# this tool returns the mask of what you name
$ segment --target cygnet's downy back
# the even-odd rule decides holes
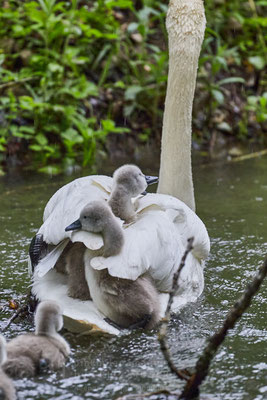
[[[0,336],[0,400],[15,400],[16,398],[16,394],[14,386],[12,380],[6,375],[2,369],[2,365],[6,360],[7,357],[6,352],[6,343],[5,339],[1,334]]]
[[[90,265],[91,258],[95,255],[88,249],[85,253],[84,260],[86,268],[86,277],[92,299],[100,311],[116,326],[122,328],[140,327],[151,328],[159,321],[159,306],[158,293],[151,281],[146,277],[141,277],[134,281],[125,279],[121,279],[110,276],[107,270],[94,270]],[[112,213],[107,204],[94,201],[84,207],[80,214],[80,218],[72,224],[67,227],[66,230],[73,230],[82,229],[86,231],[102,233],[103,237],[104,245],[101,250],[96,253],[100,256],[109,257],[118,254],[121,250],[124,242],[123,230]]]
[[[58,334],[63,325],[62,313],[57,303],[53,301],[44,301],[37,306],[35,321],[36,326],[35,330],[35,334],[26,334],[18,336],[7,343],[7,359],[3,365],[3,369],[9,376],[18,378],[25,377],[34,376],[48,369],[54,370],[63,367],[70,352],[69,346],[63,337]]]
[[[146,194],[146,189],[148,185],[158,182],[158,177],[149,176],[145,176],[142,172],[137,166],[133,165],[123,165],[114,172],[113,177],[113,183],[112,190],[110,198],[108,202],[114,214],[126,222],[129,222],[133,220],[135,216],[135,210],[131,199],[141,194]]]

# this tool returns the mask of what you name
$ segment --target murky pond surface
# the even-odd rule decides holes
[[[174,359],[179,367],[193,366],[208,336],[219,326],[228,311],[267,254],[267,158],[223,165],[198,165],[193,169],[198,213],[207,226],[212,242],[211,254],[205,269],[205,291],[197,303],[188,305],[172,320],[169,332],[169,340]],[[155,332],[144,333],[136,332],[120,338],[98,338],[82,337],[64,332],[71,345],[72,353],[64,371],[28,380],[17,380],[16,385],[19,399],[114,399],[122,394],[146,392],[166,388],[173,390],[181,388],[183,384],[176,380],[168,370],[159,349]],[[27,273],[27,252],[30,241],[41,223],[43,209],[48,199],[59,187],[81,175],[50,178],[32,174],[12,175],[0,178],[0,296],[0,330],[4,327],[11,314],[8,304],[8,299],[15,298],[20,302],[30,283]],[[212,365],[209,377],[202,387],[202,393],[208,394],[210,399],[237,400],[267,399],[267,282],[265,282],[249,309],[221,347]],[[28,322],[22,321],[11,325],[6,334],[8,338],[32,328]],[[115,166],[99,169],[100,173],[112,171]],[[153,170],[143,169],[147,173],[157,173],[157,164]]]

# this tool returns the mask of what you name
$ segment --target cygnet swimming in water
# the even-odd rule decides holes
[[[143,276],[134,281],[110,276],[107,270],[94,270],[90,265],[90,261],[92,257],[99,256],[107,257],[115,255],[120,252],[124,242],[123,230],[106,203],[97,201],[92,201],[81,211],[80,218],[66,228],[67,231],[81,229],[88,231],[102,234],[104,243],[103,247],[100,250],[94,251],[87,249],[84,254],[84,260],[86,267],[85,273],[91,296],[98,309],[110,320],[119,327],[124,328],[133,328],[138,327],[153,328],[159,320],[159,302],[158,293],[151,281],[148,277]]]
[[[57,303],[53,301],[42,301],[37,307],[35,318],[35,333],[21,335],[13,339],[6,344],[7,355],[7,359],[3,364],[3,369],[10,377],[18,378],[34,376],[40,373],[44,367],[54,370],[58,369],[64,366],[70,351],[69,345],[62,336],[57,333],[63,328],[63,322],[62,311]]]
[[[113,182],[111,194],[108,203],[113,211],[114,215],[125,221],[127,223],[134,221],[136,213],[134,206],[131,199],[141,194],[146,194],[145,191],[148,185],[158,182],[158,177],[146,176],[141,171],[137,166],[133,165],[123,165],[114,172],[113,177]]]
[[[12,381],[5,373],[2,369],[2,365],[6,360],[7,357],[6,352],[6,343],[5,339],[1,334],[0,337],[0,400],[15,400],[16,398],[16,392]]]

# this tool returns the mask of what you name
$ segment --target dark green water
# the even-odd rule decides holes
[[[231,305],[237,298],[267,254],[267,157],[244,162],[217,166],[213,165],[199,165],[194,168],[195,191],[199,215],[207,226],[212,242],[211,254],[205,269],[205,291],[197,303],[186,306],[172,321],[169,332],[169,340],[174,359],[180,368],[193,366],[208,336],[219,326]],[[18,399],[114,399],[122,394],[144,392],[167,388],[174,391],[183,385],[169,373],[159,349],[155,332],[145,333],[134,333],[128,336],[111,339],[80,337],[64,332],[71,345],[72,353],[64,371],[29,380],[17,380]],[[0,258],[0,306],[1,310],[0,329],[4,327],[11,314],[8,304],[10,298],[21,300],[30,283],[27,273],[27,253],[30,240],[40,225],[44,206],[52,194],[61,186],[78,176],[50,178],[37,175],[28,175],[4,176],[0,181],[0,219],[1,223]],[[211,399],[234,400],[267,400],[267,307],[266,303],[267,285],[266,281],[249,309],[221,347],[212,365],[209,377],[202,387],[202,391]],[[6,336],[10,338],[31,328],[28,322],[22,321],[9,327]],[[158,170],[155,166],[154,171],[143,169],[147,174]]]

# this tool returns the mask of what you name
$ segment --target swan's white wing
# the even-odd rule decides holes
[[[80,212],[87,203],[94,200],[107,200],[112,186],[112,178],[105,176],[98,176],[97,175],[77,179],[61,188],[51,197],[46,206],[44,212],[44,222],[37,233],[43,235],[43,239],[47,244],[56,246],[56,248],[40,261],[37,269],[42,276],[49,271],[53,267],[64,249],[61,244],[62,242],[66,243],[70,240],[74,242],[83,242],[88,249],[97,250],[103,246],[103,240],[101,235],[83,231],[75,232],[69,231],[65,233],[65,228],[70,224],[79,218]]]
[[[136,200],[137,206],[137,213],[140,215],[145,215],[147,211],[157,207],[162,210],[166,211],[167,214],[174,223],[178,234],[180,234],[184,247],[186,247],[188,238],[194,237],[194,247],[192,254],[200,260],[207,258],[210,251],[210,240],[205,225],[197,215],[183,202],[173,196],[161,194],[150,194],[150,193],[145,196]]]
[[[82,202],[85,206],[89,201],[96,200],[99,198],[102,198],[102,194],[105,193],[104,199],[111,192],[112,184],[112,178],[107,176],[95,175],[79,178],[65,185],[55,192],[48,202],[44,210],[43,221],[44,221],[55,211],[59,211],[62,206],[67,209],[80,205],[79,198]]]
[[[79,231],[75,231],[71,232],[70,236],[70,240],[73,242],[82,242],[88,249],[93,250],[97,250],[101,248],[104,244],[102,235],[96,233],[84,231],[82,230],[77,230]]]
[[[48,271],[54,267],[57,261],[65,248],[69,242],[70,241],[66,239],[60,243],[53,249],[43,258],[41,259],[36,267],[36,272],[39,277],[43,277]]]
[[[92,176],[90,177],[80,178],[64,186],[56,192],[48,202],[44,212],[44,222],[37,233],[43,234],[43,238],[46,243],[56,245],[66,238],[71,238],[71,232],[65,232],[65,228],[74,221],[79,218],[80,212],[87,203],[94,200],[108,200],[108,191],[112,184],[112,178],[97,176]],[[92,244],[92,248],[94,248],[95,244]],[[105,187],[102,185],[106,183]]]
[[[183,253],[183,247],[179,236],[176,234],[174,225],[169,219],[165,212],[157,210],[157,211],[150,210],[145,216],[137,220],[134,224],[130,225],[124,230],[125,238],[125,242],[122,250],[119,255],[107,258],[101,257],[96,257],[91,260],[91,266],[95,269],[101,269],[108,268],[110,275],[121,278],[135,280],[141,275],[149,271],[151,275],[162,287],[168,289],[174,267],[175,269],[177,254]]]

